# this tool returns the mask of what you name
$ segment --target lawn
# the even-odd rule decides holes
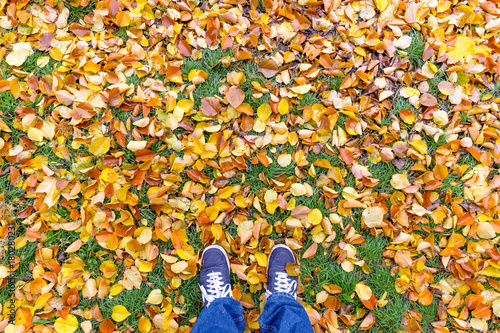
[[[267,255],[274,244],[283,243],[293,248],[301,267],[298,299],[305,307],[316,332],[500,332],[500,202],[499,41],[500,22],[496,3],[383,1],[368,2],[294,1],[144,1],[90,0],[8,2],[0,2],[0,232],[2,240],[0,275],[0,332],[156,332],[189,332],[202,308],[198,279],[201,250],[209,244],[222,244],[231,259],[233,296],[243,304],[248,331],[256,331],[265,296]],[[9,303],[17,310],[9,323]]]

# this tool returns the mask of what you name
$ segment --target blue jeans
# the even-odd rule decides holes
[[[299,303],[289,294],[277,292],[270,296],[267,300],[262,313],[258,319],[261,333],[314,333],[308,316],[303,306]],[[213,301],[208,308],[202,310],[194,326],[190,333],[212,332],[217,333],[241,333],[245,330],[246,326],[244,319],[243,309],[240,303],[232,298],[220,298]]]

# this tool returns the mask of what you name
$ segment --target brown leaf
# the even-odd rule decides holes
[[[82,37],[87,36],[91,34],[91,31],[89,27],[87,27],[80,25],[76,23],[72,23],[69,30],[79,37]]]
[[[244,92],[240,89],[234,86],[232,86],[229,90],[226,95],[226,98],[230,104],[232,106],[236,109],[237,108],[241,105],[244,100],[245,96]]]
[[[420,103],[425,106],[429,107],[434,106],[437,104],[437,100],[436,97],[433,96],[428,93],[424,93],[420,98]]]
[[[273,59],[269,58],[270,59],[263,60],[259,65],[259,70],[266,78],[270,78],[277,74],[279,70],[279,69],[276,63]]]
[[[216,116],[218,113],[220,108],[220,104],[219,100],[215,97],[205,97],[201,99],[201,102],[200,109],[203,114],[207,116]]]
[[[65,105],[70,105],[75,101],[75,97],[67,91],[63,90],[58,90],[60,91],[54,91],[57,101]]]

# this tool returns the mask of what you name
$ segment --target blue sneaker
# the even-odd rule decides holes
[[[200,273],[200,280],[199,284],[202,295],[204,309],[207,308],[215,299],[223,297],[233,297],[232,292],[230,278],[230,268],[229,259],[225,250],[221,245],[210,245],[205,248],[202,254],[202,261]]]
[[[269,256],[268,263],[266,297],[269,298],[273,293],[280,292],[288,293],[289,294],[296,298],[298,283],[298,277],[289,275],[286,270],[286,265],[289,263],[296,263],[295,257],[291,249],[287,245],[279,244],[273,247]]]

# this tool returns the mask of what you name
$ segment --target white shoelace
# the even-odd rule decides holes
[[[282,292],[289,293],[295,296],[295,291],[297,287],[297,282],[294,280],[287,278],[289,277],[288,273],[282,272],[277,272],[276,275],[274,283],[274,292]],[[266,295],[269,297],[272,293],[271,291],[267,290],[266,291]]]
[[[207,274],[208,278],[206,288],[201,285],[200,288],[202,295],[203,299],[207,302],[207,308],[211,302],[217,298],[224,297],[232,297],[232,292],[230,284],[225,284],[222,280],[222,276],[221,272],[212,272]]]

